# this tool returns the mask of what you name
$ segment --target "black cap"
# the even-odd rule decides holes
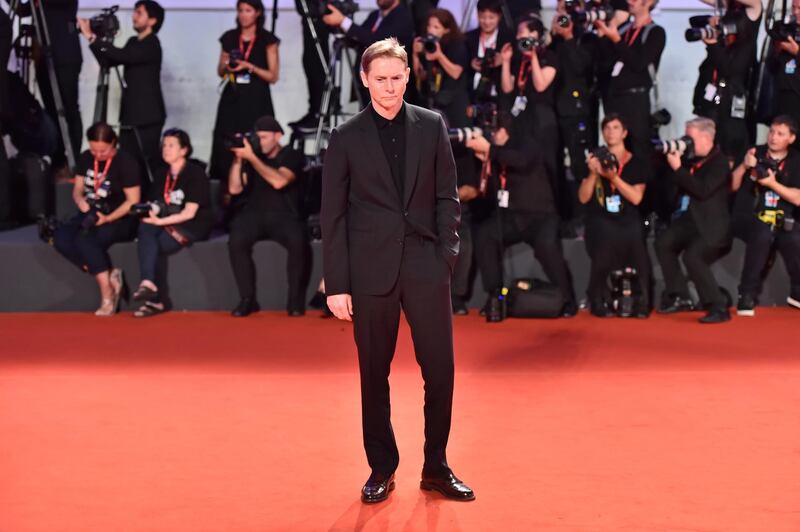
[[[279,132],[283,134],[284,130],[279,123],[273,116],[266,115],[257,119],[254,125],[254,131],[275,132]]]

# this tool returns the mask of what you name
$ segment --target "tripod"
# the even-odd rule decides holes
[[[30,15],[19,13],[23,9],[22,0],[9,0],[9,10],[12,20],[18,19],[20,30],[18,40],[20,49],[28,51],[32,50],[34,35],[42,50],[43,59],[46,66],[54,104],[55,104],[59,128],[65,150],[66,158],[70,171],[74,170],[76,163],[68,127],[60,88],[53,60],[51,41],[41,0],[30,0],[27,7],[30,11]],[[32,53],[23,53],[22,57],[23,67],[23,79],[27,84],[30,80],[30,70],[33,58]],[[21,24],[21,19],[28,16],[32,18],[32,31],[29,26]],[[5,69],[5,64],[0,66]]]

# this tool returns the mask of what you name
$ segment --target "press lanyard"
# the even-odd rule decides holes
[[[517,83],[518,89],[521,94],[524,92],[525,86],[528,80],[528,74],[532,69],[532,65],[530,59],[524,57],[521,64],[517,79]]]
[[[164,190],[164,200],[167,205],[171,205],[171,197],[176,185],[180,174],[180,170],[174,177],[172,180],[172,175],[170,170],[168,170],[166,176]]]
[[[243,36],[240,32],[239,41],[239,50],[242,52],[244,61],[249,61],[249,58],[255,44],[256,36],[253,37],[249,43],[245,52],[244,45],[244,41]]]
[[[96,195],[105,181],[111,166],[114,156],[105,161],[105,163],[102,174],[99,174],[99,162],[95,157],[93,167],[94,165],[94,191]]]

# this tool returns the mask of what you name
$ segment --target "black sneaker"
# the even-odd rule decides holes
[[[613,314],[609,309],[605,301],[601,300],[596,300],[591,302],[590,307],[590,314],[596,317],[603,318],[611,317]]]
[[[731,320],[730,314],[727,308],[725,309],[712,309],[703,317],[698,320],[700,323],[707,324],[714,324],[726,322]]]
[[[695,310],[695,307],[691,299],[674,296],[664,301],[663,300],[661,307],[657,312],[661,314],[671,314],[681,312],[690,312]]]
[[[469,314],[469,311],[465,302],[460,296],[455,296],[455,294],[452,298],[452,310],[454,315],[460,315],[464,316]]]
[[[561,313],[561,318],[570,318],[575,317],[578,311],[577,304],[573,301],[569,301],[564,304]]]
[[[237,306],[230,314],[234,317],[245,317],[251,314],[260,310],[258,303],[254,299],[250,298],[243,298]]]
[[[755,311],[756,303],[755,299],[751,296],[746,294],[740,294],[737,306],[737,316],[754,317],[755,315]]]

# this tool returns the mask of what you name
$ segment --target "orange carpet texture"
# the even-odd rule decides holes
[[[369,473],[361,444],[357,361],[350,325],[310,314],[300,319],[265,312],[240,320],[221,313],[174,313],[139,321],[126,314],[105,320],[84,314],[2,314],[0,322],[0,532],[52,531],[315,531],[319,530],[462,531],[800,531],[800,311],[759,308],[757,317],[715,326],[700,326],[692,314],[643,320],[597,319],[584,314],[569,320],[513,320],[491,325],[474,315],[455,319],[456,381],[453,424],[447,457],[456,474],[473,487],[478,499],[471,503],[453,502],[419,488],[423,441],[422,384],[407,328],[403,323],[391,380],[393,419],[401,457],[396,488],[387,502],[367,507],[359,501],[359,490]]]

